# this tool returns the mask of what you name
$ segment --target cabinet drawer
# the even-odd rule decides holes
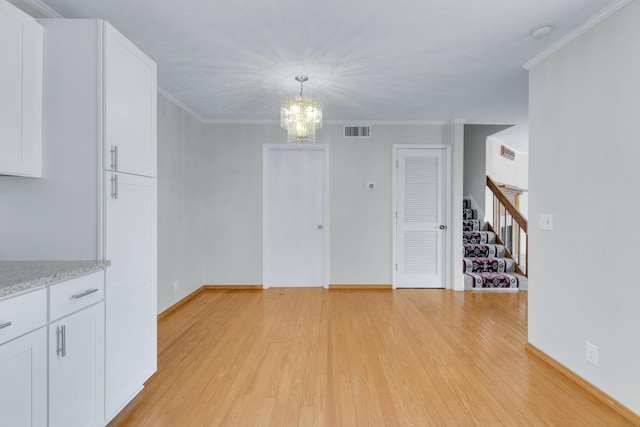
[[[43,326],[46,324],[46,288],[33,292],[0,301],[0,344]]]
[[[50,321],[54,321],[69,314],[89,306],[104,299],[104,273],[102,271],[55,284],[50,287]]]

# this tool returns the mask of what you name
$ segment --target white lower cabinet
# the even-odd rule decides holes
[[[47,290],[43,288],[32,292],[0,300],[0,426],[20,427],[25,426],[45,426],[47,421],[47,338],[46,334],[47,310]]]
[[[104,365],[105,343],[104,272],[100,272],[83,276],[50,286],[49,291],[49,307],[50,319],[48,327],[49,341],[48,353],[49,369],[49,427],[87,427],[104,425]]]
[[[49,324],[49,427],[102,426],[104,423],[104,302],[101,302]]]
[[[100,271],[50,285],[34,291],[0,300],[0,427],[91,427],[104,425],[105,355],[104,272]]]
[[[0,425],[5,426],[18,427],[47,426],[47,347],[46,327],[41,328],[27,334],[7,343],[0,345]]]
[[[157,179],[127,174],[105,172],[105,183],[111,186],[108,197],[105,201],[105,257],[112,262],[106,273],[108,287],[105,292],[106,318],[106,351],[105,370],[106,374],[105,419],[109,421],[140,392],[145,382],[157,369],[156,273],[157,268],[156,229]]]

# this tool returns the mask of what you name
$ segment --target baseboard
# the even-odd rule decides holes
[[[158,322],[164,319],[170,315],[192,299],[204,291],[203,287],[200,287],[186,296],[185,297],[166,309],[162,312],[158,314],[157,318]]]
[[[619,402],[560,363],[536,347],[528,342],[525,347],[527,351],[539,358],[571,380],[591,394],[603,403],[636,425],[640,425],[640,416]]]
[[[164,319],[180,308],[201,293],[206,291],[229,290],[238,290],[236,291],[245,290],[263,290],[263,285],[203,285],[198,288],[162,312],[158,314],[157,318],[158,322]]]
[[[392,290],[392,284],[329,284],[329,290],[388,290]]]
[[[263,290],[263,285],[214,285],[210,284],[208,285],[204,285],[200,288],[205,291],[228,290],[246,291],[247,290]]]

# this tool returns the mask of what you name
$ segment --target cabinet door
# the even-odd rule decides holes
[[[147,379],[155,372],[157,364],[157,340],[156,335],[157,321],[156,280],[157,273],[156,226],[156,179],[105,171],[105,182],[113,186],[104,193],[107,197],[105,201],[105,258],[112,262],[106,273],[105,303],[106,307],[106,409],[107,421],[114,415],[138,393]]]
[[[32,426],[46,426],[47,404],[47,371],[46,328],[39,329],[0,346],[0,424],[13,427]]]
[[[0,174],[30,176],[41,177],[42,123],[42,113],[43,29],[35,20],[5,1],[0,1],[0,56],[2,63],[0,70]]]
[[[99,426],[104,425],[104,303],[101,302],[53,323],[49,324],[49,427]]]
[[[107,23],[105,23],[104,42],[104,113],[105,117],[104,128],[104,153],[105,169],[147,176],[155,177],[157,156],[156,147],[157,123],[157,87],[156,64],[134,45]]]

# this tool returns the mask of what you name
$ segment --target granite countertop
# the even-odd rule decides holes
[[[0,298],[21,292],[62,281],[67,280],[104,269],[111,264],[109,261],[104,261],[99,260],[95,261],[0,261]]]

